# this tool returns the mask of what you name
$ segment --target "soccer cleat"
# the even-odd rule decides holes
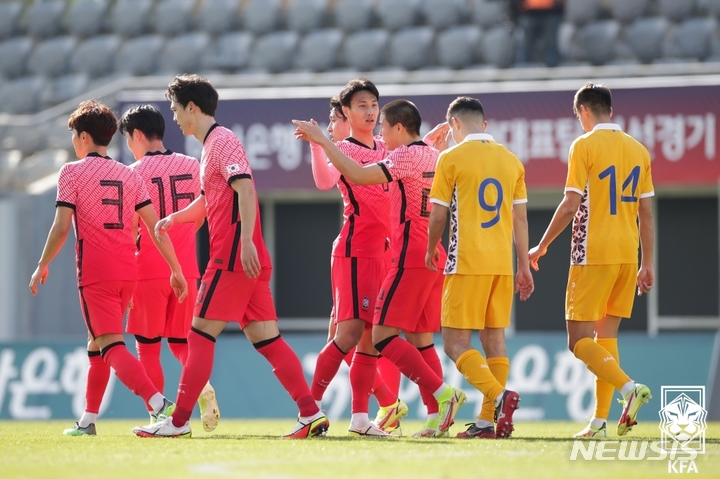
[[[617,434],[620,436],[627,434],[637,422],[636,419],[640,407],[652,398],[650,390],[646,385],[640,384],[636,384],[635,388],[626,395],[623,400],[618,400],[623,406],[623,411],[617,427]]]
[[[281,437],[287,439],[300,439],[305,438],[325,436],[329,428],[329,421],[323,413],[313,419],[308,418],[306,423],[300,416],[293,430],[288,434]]]
[[[407,404],[398,398],[395,403],[389,406],[380,408],[373,423],[386,432],[390,432],[397,428],[398,421],[407,415],[409,410]]]
[[[163,398],[163,405],[158,412],[151,412],[151,424],[155,424],[160,422],[166,419],[172,415],[176,407],[176,404],[166,398]]]
[[[437,430],[440,420],[439,418],[434,418],[432,419],[427,419],[423,429],[422,429],[411,436],[414,438],[444,437],[448,435],[447,431],[439,433]]]
[[[380,428],[376,425],[370,421],[367,426],[355,427],[351,425],[347,432],[349,436],[376,437],[388,437],[391,435]]]
[[[520,398],[517,392],[505,390],[502,395],[500,402],[495,410],[495,416],[497,425],[496,434],[496,438],[509,438],[514,430],[512,419],[514,411],[519,408],[519,404]]]
[[[590,424],[585,428],[579,432],[573,435],[574,438],[607,438],[607,423],[603,422],[602,426],[595,428]]]
[[[465,439],[478,438],[482,439],[485,438],[490,438],[494,439],[497,437],[493,426],[483,427],[479,427],[474,423],[469,423],[465,426],[469,426],[467,430],[459,433],[455,437]]]
[[[466,399],[466,396],[464,392],[451,386],[447,386],[437,399],[439,410],[439,421],[437,429],[438,433],[447,431],[452,425],[458,410],[464,403]]]
[[[96,428],[94,423],[90,423],[87,427],[80,427],[78,422],[76,422],[73,427],[64,430],[62,435],[72,436],[96,435]]]
[[[172,417],[170,416],[156,422],[157,423],[144,426],[140,426],[133,428],[133,432],[137,437],[156,438],[190,438],[192,434],[189,422],[179,428],[175,427],[172,422]]]
[[[396,421],[396,422],[386,427],[384,430],[390,434],[390,435],[398,437],[402,437],[402,431],[400,423],[400,421]]]
[[[214,389],[208,382],[203,389],[198,399],[198,403],[203,427],[206,432],[211,432],[216,429],[220,419],[220,413],[218,404],[216,398]]]

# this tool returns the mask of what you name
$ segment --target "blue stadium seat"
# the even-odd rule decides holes
[[[255,71],[259,71],[273,73],[277,73],[287,70],[291,67],[299,38],[297,32],[287,31],[277,31],[260,37],[255,43],[250,61],[250,68]]]
[[[29,71],[35,74],[51,77],[63,74],[67,71],[70,57],[77,44],[77,38],[70,36],[62,36],[48,39],[37,45],[28,60],[27,66]]]
[[[384,29],[372,29],[354,33],[347,37],[344,45],[342,57],[346,66],[359,71],[368,71],[373,70],[380,66],[384,57],[385,50],[389,37],[388,31]]]
[[[54,0],[48,1],[34,2],[26,12],[27,30],[29,35],[37,37],[50,37],[55,35],[60,31],[61,23],[61,18],[66,8],[66,0]]]
[[[200,8],[197,19],[197,25],[199,30],[215,35],[224,33],[235,27],[238,19],[240,3],[238,0],[214,0],[203,2]]]
[[[289,29],[302,33],[310,32],[320,27],[328,10],[329,0],[292,0],[285,12],[286,24]]]
[[[211,40],[209,34],[205,32],[194,32],[181,35],[168,40],[166,43],[160,56],[159,67],[158,72],[162,73],[175,74],[197,71],[200,65],[201,56],[203,55],[210,45]]]
[[[449,29],[439,34],[436,43],[436,51],[438,63],[443,66],[455,69],[460,69],[468,67],[476,62],[476,56],[482,36],[482,31],[479,27],[472,25],[464,25]]]
[[[659,2],[658,6],[659,14],[666,17],[674,22],[680,22],[692,16],[696,6],[697,0],[658,0]]]
[[[114,59],[114,66],[115,72],[122,73],[127,73],[133,75],[147,75],[156,70],[158,56],[165,43],[165,36],[155,34],[153,35],[145,35],[127,40],[120,48]]]
[[[473,23],[487,29],[495,27],[508,21],[508,14],[505,2],[495,1],[497,0],[473,0],[472,7],[472,19]]]
[[[153,0],[119,0],[113,5],[110,15],[109,27],[112,32],[128,37],[137,36],[145,33],[147,25],[153,5]]]
[[[601,10],[603,0],[566,0],[565,5],[565,19],[568,21],[577,25],[582,25],[597,19]]]
[[[375,8],[376,14],[384,28],[391,30],[397,30],[409,27],[414,25],[419,12],[420,0],[384,0],[376,3]]]
[[[643,63],[651,63],[663,56],[663,47],[670,24],[668,19],[664,17],[651,17],[649,18],[641,18],[632,23],[625,31],[625,38],[632,49],[636,57]]]
[[[90,38],[81,43],[75,48],[70,61],[71,70],[75,72],[82,72],[94,77],[106,75],[110,73],[113,69],[113,62],[122,42],[120,35],[99,35]]]
[[[19,19],[23,6],[22,1],[16,0],[14,1],[4,2],[0,3],[0,39],[10,37],[16,32]]]
[[[184,32],[190,28],[192,17],[196,4],[196,0],[163,0],[155,7],[152,23],[156,32],[168,36],[172,36],[180,32]]]
[[[81,37],[86,37],[98,34],[101,30],[103,26],[105,14],[108,9],[109,4],[109,0],[83,0],[72,3],[68,13],[65,19],[65,24],[69,32],[74,35]]]
[[[336,26],[347,32],[354,32],[368,28],[373,18],[373,7],[372,0],[339,0],[335,5],[333,12]]]
[[[254,39],[253,35],[248,32],[231,32],[220,36],[215,43],[202,58],[201,63],[202,68],[206,69],[233,72],[246,68],[249,63],[251,53],[251,49]]]
[[[282,0],[250,0],[243,10],[241,19],[243,28],[254,33],[254,34],[259,35],[271,32],[277,27],[280,17],[280,11],[282,4]]]
[[[294,60],[294,69],[304,71],[311,71],[316,72],[329,70],[335,67],[338,55],[343,38],[343,32],[339,29],[327,29],[314,31],[305,35],[305,37],[301,40],[297,55]]]
[[[15,77],[25,74],[25,69],[26,61],[30,54],[35,43],[31,37],[13,37],[0,43],[0,75],[8,77]]]
[[[400,67],[407,70],[415,70],[426,66],[434,55],[433,47],[433,43],[435,32],[431,27],[414,27],[401,30],[392,36],[390,42],[388,56],[388,64],[396,67]]]
[[[579,37],[580,42],[586,54],[587,60],[596,65],[601,65],[612,61],[615,57],[615,44],[619,36],[621,28],[620,23],[614,20],[603,20],[587,24],[580,32]]]
[[[646,14],[650,5],[650,0],[611,0],[610,7],[614,19],[615,19],[623,23],[630,23]]]

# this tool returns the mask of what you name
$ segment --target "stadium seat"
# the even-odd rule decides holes
[[[711,55],[713,40],[718,29],[718,23],[716,19],[711,17],[703,18],[692,18],[685,21],[676,27],[670,36],[669,45],[670,50],[666,52],[667,56],[692,59],[697,60],[703,60]]]
[[[120,48],[117,55],[115,57],[114,68],[116,72],[128,73],[134,75],[146,75],[154,71],[157,67],[156,60],[165,42],[165,38],[161,35],[147,35],[127,40]]]
[[[513,64],[515,56],[515,48],[512,30],[506,26],[497,26],[487,31],[483,36],[480,48],[482,58],[486,64],[499,68],[507,68]]]
[[[109,0],[80,0],[82,1],[73,2],[65,19],[65,24],[69,33],[81,37],[86,37],[98,34],[103,26],[103,20],[109,5]]]
[[[658,6],[659,14],[666,17],[675,23],[680,22],[688,18],[693,14],[697,1],[698,0],[659,0]]]
[[[704,3],[709,13],[717,17],[720,17],[720,0],[704,0]]]
[[[30,113],[36,111],[39,105],[38,101],[40,94],[47,84],[46,80],[41,77],[35,76],[30,77],[25,77],[9,82],[4,83],[0,88],[0,111],[12,114],[21,114]],[[17,145],[11,145],[7,148],[22,149],[25,154],[26,150]]]
[[[466,67],[475,63],[478,47],[482,37],[482,30],[478,27],[473,25],[463,26],[451,28],[439,34],[436,43],[438,63],[443,66],[455,69],[461,69]]]
[[[198,13],[197,22],[198,29],[213,35],[222,34],[235,27],[238,16],[240,4],[238,0],[215,0],[203,2]]]
[[[420,8],[426,23],[436,29],[443,29],[458,25],[463,17],[467,14],[466,3],[464,0],[423,0]]]
[[[432,47],[435,34],[434,30],[430,27],[414,27],[401,30],[392,36],[390,42],[388,56],[388,65],[397,66],[409,70],[414,70],[426,66],[434,55]]]
[[[598,18],[601,8],[603,0],[567,0],[565,4],[565,20],[578,25],[583,25]]]
[[[508,21],[508,13],[504,2],[493,0],[474,0],[472,6],[472,19],[474,23],[486,29],[495,27]]]
[[[369,27],[373,17],[373,7],[372,0],[339,0],[335,5],[333,12],[336,26],[347,32],[351,32],[363,30]]]
[[[649,0],[612,0],[610,4],[610,9],[614,19],[623,23],[629,23],[645,15],[648,9],[650,2]]]
[[[384,28],[391,30],[397,30],[409,27],[415,24],[416,18],[419,12],[420,0],[384,0],[376,3],[375,8],[376,14]]]
[[[615,57],[615,43],[620,33],[621,28],[620,23],[614,20],[603,20],[587,24],[579,33],[579,41],[586,54],[587,60],[596,65],[601,65],[612,61]]]
[[[0,43],[0,74],[9,77],[16,77],[24,74],[26,61],[32,51],[35,41],[29,37],[13,37]]]
[[[110,14],[109,29],[118,34],[128,37],[138,36],[145,33],[147,24],[153,4],[153,0],[119,0],[113,7]]]
[[[26,14],[28,35],[41,38],[54,36],[60,31],[61,23],[61,19],[66,7],[66,0],[54,0],[48,1],[35,2],[31,5]]]
[[[357,32],[351,35],[346,39],[343,50],[343,58],[346,65],[351,68],[360,71],[369,71],[378,67],[381,63],[383,59],[385,48],[388,42],[389,34],[386,29],[373,29]]]
[[[0,38],[5,38],[10,37],[15,33],[20,15],[22,11],[23,2],[15,0],[17,1],[4,2],[0,3]]]
[[[246,5],[242,12],[242,22],[243,28],[252,32],[257,35],[261,35],[273,31],[279,22],[282,0],[250,0],[250,3]]]
[[[77,38],[70,36],[62,36],[52,38],[38,44],[28,59],[27,68],[31,73],[53,77],[65,73],[67,69],[70,56],[77,44]]]
[[[251,70],[273,73],[284,71],[289,69],[292,64],[293,58],[299,37],[296,32],[286,31],[277,31],[263,36],[256,41],[251,55],[250,66]]]
[[[70,61],[71,70],[75,72],[82,72],[94,77],[105,75],[112,71],[113,67],[113,60],[122,42],[120,35],[99,35],[90,38],[81,43],[75,48]]]
[[[312,32],[307,34],[301,41],[298,49],[298,53],[295,57],[294,66],[295,70],[311,71],[315,72],[322,71],[326,71],[334,68],[343,38],[343,32],[339,29],[326,29]]]
[[[663,47],[670,23],[666,17],[653,17],[651,18],[641,18],[632,23],[625,31],[625,38],[632,49],[636,57],[643,63],[650,63],[663,56]]]
[[[41,99],[41,105],[46,108],[71,99],[80,95],[87,91],[87,87],[89,83],[89,76],[85,73],[73,73],[60,76],[52,81],[46,89],[42,92]]]
[[[209,34],[205,32],[194,32],[175,37],[167,41],[160,56],[159,67],[158,72],[163,73],[175,74],[195,71],[199,68],[201,56],[208,49],[211,40]]]
[[[171,36],[189,29],[193,12],[195,8],[196,0],[162,0],[155,8],[152,24],[156,32],[164,35]]]
[[[246,68],[249,63],[252,45],[254,38],[252,34],[248,32],[231,32],[220,36],[215,43],[202,58],[201,63],[202,68],[211,70],[215,69],[225,71],[232,72]]]
[[[36,152],[20,161],[15,171],[14,178],[16,187],[24,187],[37,180],[54,173],[60,169],[62,165],[71,159],[69,152],[63,149],[59,150],[55,149],[45,149]]]
[[[313,31],[321,26],[328,7],[328,0],[292,0],[285,12],[286,24],[289,29],[302,33]]]

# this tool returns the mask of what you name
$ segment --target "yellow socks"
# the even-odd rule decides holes
[[[577,342],[573,351],[576,357],[584,362],[590,371],[594,373],[598,378],[610,384],[616,389],[621,390],[624,385],[631,381],[631,380],[620,367],[616,360],[609,351],[590,338],[583,338]]]
[[[613,396],[615,388],[610,384],[597,377],[595,383],[595,393],[596,403],[594,417],[597,418],[607,419],[609,416]],[[619,354],[617,338],[597,338],[596,343],[606,349],[615,359],[619,367]]]
[[[490,357],[486,361],[490,371],[504,389],[506,385],[510,367],[509,359],[506,357]],[[494,418],[495,406],[494,401],[485,396],[483,401],[481,413],[479,414],[478,419],[487,421],[494,422]]]
[[[472,349],[465,352],[457,359],[456,364],[457,369],[463,374],[467,381],[477,389],[482,392],[484,396],[493,402],[493,411],[494,409],[494,402],[499,395],[503,392],[504,388],[498,381],[493,374],[483,356],[476,350]]]

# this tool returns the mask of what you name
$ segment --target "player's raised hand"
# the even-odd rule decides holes
[[[156,238],[161,242],[163,237],[167,232],[175,223],[173,214],[168,216],[157,221],[155,225],[154,231]]]
[[[427,142],[431,144],[438,150],[442,151],[448,148],[448,143],[449,125],[446,121],[435,126],[424,138]]]
[[[38,265],[38,266],[32,275],[29,286],[31,292],[34,297],[37,294],[38,284],[42,284],[44,285],[49,274],[49,270],[47,266]]]
[[[241,261],[245,274],[250,278],[254,278],[260,275],[261,267],[256,247],[252,241],[243,241],[241,247]]]
[[[318,143],[326,139],[325,135],[317,123],[313,120],[308,121],[292,120],[292,123],[297,127],[294,134],[297,139]]]
[[[539,246],[534,247],[529,250],[528,254],[530,265],[535,271],[539,271],[539,267],[538,262],[539,258],[543,256],[547,253],[547,248]]]
[[[527,266],[526,268],[518,268],[515,279],[515,293],[519,293],[521,302],[528,299],[534,290],[534,283],[532,275],[530,270]]]
[[[651,290],[654,285],[654,269],[652,265],[648,266],[642,266],[638,272],[637,278],[638,292],[638,296],[642,296],[642,294],[647,293]]]
[[[188,294],[188,287],[187,282],[183,275],[182,271],[171,271],[170,283],[178,300],[181,304]]]
[[[427,269],[434,272],[438,270],[437,269],[436,262],[440,260],[439,249],[436,247],[434,252],[429,251],[426,253],[425,262]]]

